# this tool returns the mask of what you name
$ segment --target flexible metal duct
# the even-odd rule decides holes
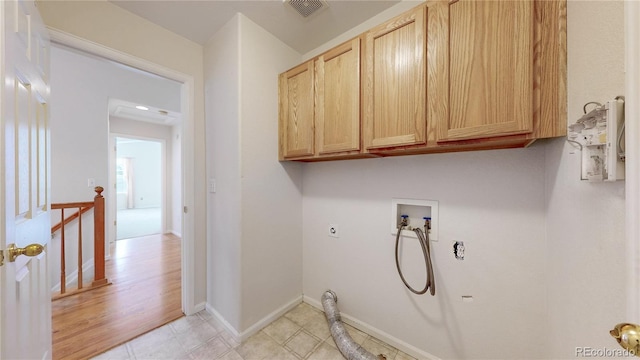
[[[342,323],[340,314],[337,305],[337,296],[332,290],[327,290],[323,295],[321,300],[330,329],[331,334],[338,348],[344,357],[349,360],[385,360],[386,358],[382,355],[374,355],[355,342],[348,333]]]

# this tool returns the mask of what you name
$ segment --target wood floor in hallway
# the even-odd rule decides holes
[[[111,248],[111,257],[106,263],[106,275],[112,285],[107,286],[54,301],[52,305],[53,351],[53,359],[87,359],[183,316],[181,305],[181,239],[172,234],[149,236],[117,241]]]

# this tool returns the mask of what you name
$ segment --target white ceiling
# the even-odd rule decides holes
[[[168,0],[109,0],[114,4],[184,37],[202,45],[238,12],[243,14],[303,55],[310,51],[399,2],[399,0],[329,0],[327,9],[306,19],[301,16],[281,0],[229,0],[225,1],[217,0],[183,1]]]
[[[132,102],[111,98],[113,99],[109,99],[109,115],[125,119],[147,122],[157,125],[172,126],[181,124],[181,114],[177,112],[162,109],[144,104],[132,103]],[[141,105],[147,108],[146,110],[137,107]]]

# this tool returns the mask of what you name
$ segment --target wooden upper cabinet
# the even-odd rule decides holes
[[[426,25],[425,20],[427,11],[425,6],[420,6],[372,29],[366,33],[365,81],[363,87],[363,107],[365,112],[363,121],[364,131],[364,142],[366,150],[389,148],[426,143],[426,77],[425,73]]]
[[[438,115],[438,141],[462,140],[528,133],[533,132],[534,70],[534,2],[525,0],[517,1],[488,1],[456,0],[441,3],[440,16],[434,19],[441,24],[432,24],[438,33],[433,46],[441,45],[438,54],[448,74],[437,91],[448,96],[448,103]]]
[[[280,160],[310,156],[314,155],[314,61],[311,60],[292,69],[280,75],[279,80],[279,122],[279,156]]]
[[[523,147],[538,139],[566,135],[567,107],[566,70],[566,0],[430,0],[279,76],[280,113],[279,122],[279,160],[310,161]]]
[[[317,155],[323,155],[360,150],[360,38],[356,38],[333,49],[319,57],[316,61],[316,79],[317,83],[316,94],[316,137]]]

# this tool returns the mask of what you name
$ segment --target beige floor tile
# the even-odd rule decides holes
[[[343,323],[343,325],[349,334],[356,344],[361,345],[369,336],[369,335],[347,324]],[[325,341],[326,341],[326,343],[335,348],[337,348],[336,344],[331,336],[329,336]]]
[[[344,358],[337,348],[328,344],[327,342],[323,342],[308,358],[308,360],[344,360]]]
[[[170,340],[175,340],[174,335],[168,324],[143,335],[142,335],[132,340],[129,344],[133,354],[135,355],[148,352],[153,351],[153,349]]]
[[[288,312],[284,316],[301,326],[303,326],[313,320],[314,318],[320,311],[305,303],[301,303],[293,309]]]
[[[219,360],[245,360],[234,350],[232,350],[217,359]]]
[[[292,353],[287,350],[283,347],[279,347],[279,349],[273,354],[268,357],[265,357],[264,360],[300,360],[300,358],[296,356]]]
[[[128,352],[126,344],[123,344],[93,358],[93,360],[127,360],[131,359],[129,352]]]
[[[203,320],[205,321],[215,329],[216,329],[217,332],[221,332],[226,331],[226,327],[218,320],[214,317],[212,316],[205,319],[203,316]]]
[[[219,333],[219,335],[231,348],[235,348],[239,346],[240,344],[240,342],[238,341],[226,331],[223,331]]]
[[[330,346],[337,349],[337,346],[335,342],[332,337],[328,337],[330,338],[326,339],[324,343],[325,343]]]
[[[278,343],[282,345],[302,327],[285,317],[280,317],[262,330],[264,332],[272,338]]]
[[[364,348],[375,355],[383,354],[386,358],[386,359],[390,360],[394,359],[398,351],[398,350],[383,342],[370,336],[363,342],[362,347]]]
[[[366,340],[369,335],[364,332],[361,331],[350,325],[346,324],[344,324],[345,328],[354,341],[358,344],[362,345],[362,343]]]
[[[195,360],[204,360],[215,359],[230,350],[230,347],[223,341],[221,337],[215,337],[207,342],[201,346],[193,350],[190,354],[191,358]]]
[[[215,317],[205,311],[200,312],[192,316],[184,317],[133,340],[95,358],[99,360],[106,359],[118,360],[171,359],[272,360],[339,360],[343,359],[332,338],[323,312],[305,303],[301,303],[282,317],[278,319],[250,338],[242,344],[238,343]],[[375,355],[382,354],[389,360],[415,360],[414,358],[375,338],[349,325],[344,325],[353,340]]]
[[[185,350],[189,351],[195,348],[204,344],[213,338],[218,334],[218,331],[212,327],[209,323],[205,321],[200,322],[195,324],[190,327],[179,333],[175,334],[175,337]]]
[[[394,360],[416,360],[415,358],[399,350]]]
[[[171,338],[155,347],[150,348],[146,348],[143,350],[134,349],[134,354],[136,359],[152,359],[156,360],[167,359],[167,360],[190,359],[189,355],[185,351],[180,344],[176,339]]]
[[[175,333],[179,333],[183,332],[196,325],[203,322],[202,318],[196,314],[192,315],[183,317],[168,324]]]
[[[322,340],[318,339],[305,331],[300,331],[295,335],[285,344],[285,348],[289,349],[302,358],[304,358],[310,354],[314,349]]]
[[[315,311],[313,313],[309,314],[307,318],[307,322],[303,325],[304,329],[315,336],[323,340],[327,339],[331,335],[329,327],[324,313]]]
[[[235,349],[240,356],[245,360],[258,360],[270,358],[282,347],[263,332],[259,332],[251,337]]]
[[[202,310],[195,314],[203,320],[206,321],[213,319],[216,317],[214,315],[210,313],[205,310]]]

